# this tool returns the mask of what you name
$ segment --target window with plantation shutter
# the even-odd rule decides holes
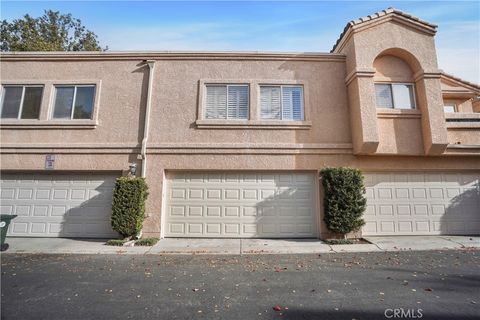
[[[280,86],[260,86],[261,116],[262,119],[284,120],[299,121],[304,121],[304,115],[303,88],[302,86],[291,86],[284,85]]]
[[[243,86],[229,85],[227,90],[228,94],[228,100],[227,113],[228,119],[248,119],[248,86]]]
[[[207,86],[205,114],[205,119],[226,119],[226,108],[227,94],[227,90],[226,86],[215,86]]]
[[[248,119],[249,109],[249,87],[246,85],[206,85],[205,119],[213,119],[244,120]]]
[[[280,87],[268,86],[263,86],[260,88],[261,104],[261,119],[281,119],[281,92]]]
[[[282,118],[285,120],[294,120],[298,121],[303,120],[303,92],[302,87],[298,86],[283,86],[282,89]]]

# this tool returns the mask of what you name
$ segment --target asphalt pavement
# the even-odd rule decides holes
[[[473,249],[458,250],[349,253],[330,253],[295,255],[214,255],[101,255],[79,255],[5,254],[1,256],[1,319],[208,319],[366,319],[415,319],[458,320],[480,318],[480,251]]]

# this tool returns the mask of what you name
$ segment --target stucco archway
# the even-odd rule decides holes
[[[381,52],[374,58],[372,62],[372,66],[375,66],[375,62],[383,57],[388,56],[392,56],[397,58],[405,62],[409,67],[412,72],[412,76],[417,73],[423,70],[421,63],[419,61],[413,54],[406,50],[401,48],[389,48]]]

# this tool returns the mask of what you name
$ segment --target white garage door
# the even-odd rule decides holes
[[[117,235],[110,227],[112,193],[116,176],[112,175],[66,174],[29,174],[25,173],[15,174],[2,174],[1,187],[1,213],[18,215],[10,225],[8,233],[11,236],[52,237],[82,237],[93,238],[116,237]]]
[[[393,173],[365,173],[365,180],[367,195],[367,209],[364,217],[366,224],[362,230],[364,235],[404,235],[461,234],[467,235],[474,234],[480,234],[480,172],[455,172],[443,173],[413,172],[405,173],[395,172]]]
[[[241,173],[237,172],[227,173],[173,173],[168,173],[165,231],[165,237],[175,237],[248,238],[253,237],[276,238],[304,238],[317,237],[315,201],[316,186],[314,174],[306,173]]]

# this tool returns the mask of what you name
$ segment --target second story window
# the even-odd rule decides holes
[[[11,85],[3,87],[1,117],[3,119],[38,119],[39,117],[42,97],[43,90],[43,86],[25,86]]]
[[[455,104],[447,103],[449,104],[444,104],[444,113],[455,113],[456,111],[456,106]]]
[[[216,85],[206,85],[205,117],[205,119],[246,120],[247,120],[249,113],[249,85]]]
[[[260,113],[262,119],[271,120],[281,120],[304,121],[304,107],[303,88],[302,86],[282,85],[279,86],[271,85],[260,86]]]
[[[94,103],[95,89],[95,85],[62,85],[55,87],[56,91],[55,96],[54,108],[52,118],[57,119],[91,119],[92,117]]]
[[[415,102],[413,84],[389,83],[375,83],[376,101],[377,108],[409,109],[415,109]]]

